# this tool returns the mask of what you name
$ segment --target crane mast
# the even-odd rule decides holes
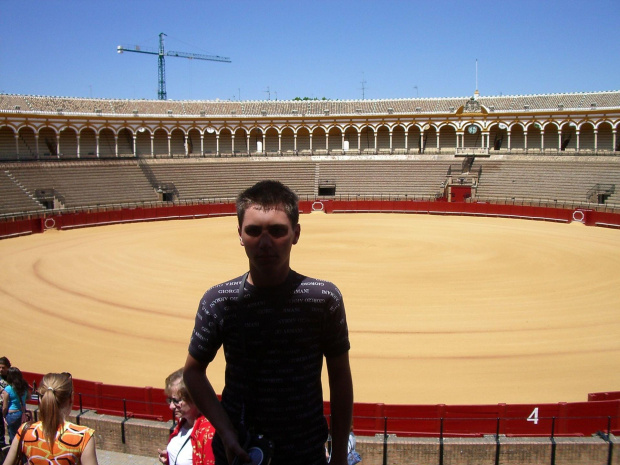
[[[165,33],[160,33],[159,38],[159,44],[158,67],[158,100],[166,100],[167,96],[165,78],[164,40]]]
[[[147,47],[143,47],[136,45],[128,46],[124,45],[120,45],[116,48],[118,53],[129,52],[158,55],[158,100],[166,100],[167,96],[165,78],[165,56],[169,56],[192,59],[211,61],[225,62],[230,63],[231,61],[228,57],[173,51],[166,52],[164,46],[164,38],[167,34],[161,33],[159,35],[159,49],[157,50],[151,49]]]

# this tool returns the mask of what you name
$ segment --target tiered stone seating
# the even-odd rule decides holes
[[[157,194],[136,162],[125,161],[103,162],[98,161],[88,162],[81,162],[68,163],[27,163],[21,166],[12,167],[9,171],[29,192],[33,193],[38,189],[53,189],[64,198],[64,207],[78,207],[154,201],[158,200]]]
[[[320,182],[328,181],[336,183],[336,195],[386,195],[432,197],[441,191],[441,184],[445,179],[450,162],[413,160],[407,161],[397,161],[378,160],[374,161],[332,161],[319,163]]]
[[[526,160],[504,161],[478,161],[474,163],[473,171],[482,165],[482,171],[477,192],[477,196],[481,198],[503,198],[524,200],[537,200],[588,203],[587,195],[589,190],[597,184],[617,184],[620,188],[620,163],[609,162],[561,161],[540,161]],[[609,198],[609,203],[616,203],[615,198]]]
[[[31,212],[44,210],[44,207],[25,191],[10,177],[10,173],[3,169],[0,173],[0,214],[6,214],[22,212]]]
[[[314,196],[314,163],[306,161],[276,162],[270,161],[227,161],[217,162],[201,159],[187,159],[183,160],[145,160],[154,176],[159,184],[174,183],[179,200],[217,198],[234,199],[241,190],[260,180],[267,179],[277,179],[288,185],[301,196]]]
[[[231,200],[244,188],[261,179],[278,179],[289,185],[303,198],[314,199],[320,185],[336,185],[336,196],[387,197],[429,199],[440,193],[450,165],[460,166],[453,160],[392,160],[388,158],[380,160],[320,160],[303,157],[285,159],[236,158],[226,159],[201,158],[121,160],[89,160],[7,163],[0,166],[0,214],[44,210],[32,197],[37,189],[54,189],[66,208],[72,208],[129,203],[158,202],[154,187],[174,183],[176,200],[180,202],[216,199]],[[581,160],[576,157],[562,160],[525,159],[513,160],[495,160],[477,159],[469,171],[475,173],[482,167],[476,194],[478,200],[497,200],[588,204],[588,193],[597,184],[618,186],[605,204],[620,207],[620,162],[612,160]]]

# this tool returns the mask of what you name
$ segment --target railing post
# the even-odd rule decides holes
[[[613,451],[613,443],[610,439],[611,431],[611,416],[608,416],[607,433],[606,439],[608,443],[608,458],[607,463],[608,465],[612,465]]]
[[[387,417],[384,417],[384,430],[383,451],[383,465],[387,465],[387,443],[388,439],[387,426]]]
[[[501,448],[499,436],[500,432],[500,421],[501,421],[500,417],[497,418],[496,431],[496,446],[495,461],[495,465],[499,465],[500,461],[500,446]]]
[[[443,465],[444,451],[444,440],[443,436],[444,426],[444,419],[442,416],[440,419],[440,436],[439,441],[440,439],[439,456],[439,465]]]
[[[128,419],[127,415],[126,400],[127,399],[123,399],[123,406],[124,418],[121,422],[121,426],[122,444],[126,444],[125,433],[125,423]]]
[[[550,436],[551,444],[551,465],[555,465],[556,445],[554,435],[556,416],[552,417],[551,438]]]
[[[78,393],[79,403],[79,412],[81,412],[76,415],[76,422],[79,426],[80,424],[80,418],[83,413],[84,413],[83,406],[82,393]]]

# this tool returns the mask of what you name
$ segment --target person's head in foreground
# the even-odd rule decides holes
[[[290,255],[292,247],[298,242],[300,235],[298,197],[294,192],[280,182],[267,180],[259,182],[241,193],[237,198],[236,205],[240,243],[244,248],[249,260],[250,270],[248,280],[251,284],[259,286],[272,286],[282,283],[286,278],[290,269]]]

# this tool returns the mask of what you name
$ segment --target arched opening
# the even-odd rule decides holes
[[[248,153],[247,140],[247,132],[244,128],[239,128],[235,130],[234,148],[233,155],[240,155],[238,156],[244,155]]]
[[[0,157],[7,159],[11,159],[16,158],[15,131],[14,133],[13,129],[7,126],[2,126],[4,127],[0,127]]]
[[[281,135],[281,151],[283,154],[294,155],[295,153],[295,142],[294,131],[289,127],[287,127],[282,130]]]
[[[478,148],[482,147],[482,141],[483,141],[481,128],[475,124],[470,124],[465,127],[463,140],[463,148]]]
[[[227,128],[220,129],[219,138],[219,153],[222,155],[232,155],[233,150],[232,147],[232,133],[231,129]]]
[[[116,156],[116,148],[114,136],[114,132],[109,128],[102,128],[99,134],[99,156],[103,158],[112,158]]]
[[[131,130],[127,128],[122,128],[118,134],[118,157],[134,157],[133,146],[133,136]]]
[[[430,125],[425,128],[421,136],[421,144],[420,153],[424,153],[428,147],[430,150],[435,151],[436,149],[437,131],[435,127]]]
[[[523,150],[525,147],[525,135],[523,126],[520,124],[514,124],[510,129],[510,150]]]
[[[527,142],[527,146],[528,150],[541,150],[541,145],[542,139],[541,137],[542,131],[541,127],[539,123],[535,123],[529,126],[528,125]]]
[[[560,149],[559,142],[559,134],[558,127],[554,124],[547,124],[544,128],[544,149],[551,151],[558,150]]]
[[[574,151],[577,146],[577,142],[576,131],[577,129],[575,123],[569,122],[562,125],[560,135],[560,150],[563,151],[569,150],[570,151]]]
[[[601,151],[614,151],[613,142],[613,136],[612,125],[608,122],[603,122],[598,126],[597,143],[597,150]]]
[[[93,128],[85,128],[80,132],[79,145],[79,154],[81,158],[97,158],[97,145],[96,134]]]
[[[58,157],[57,134],[53,129],[48,127],[43,127],[39,132],[39,149],[40,153],[42,153],[44,157]]]
[[[391,152],[390,147],[390,131],[386,126],[382,126],[377,129],[377,148],[378,152],[389,153]]]
[[[201,141],[200,132],[197,128],[193,128],[188,131],[186,142],[187,146],[187,152],[188,156],[192,157],[198,157],[202,155],[201,150]]]
[[[358,141],[358,132],[356,128],[352,127],[347,127],[344,133],[345,137],[344,138],[344,145],[343,149],[346,153],[346,151],[359,152]]]
[[[24,158],[35,159],[38,157],[37,145],[36,141],[35,132],[33,128],[29,127],[24,127],[19,129],[18,144],[18,152],[20,159]]]
[[[595,140],[594,127],[592,123],[588,122],[581,125],[580,130],[580,151],[595,151]]]
[[[168,140],[168,135],[166,131],[162,128],[157,128],[154,133],[153,147],[154,157],[157,158],[162,158],[169,157]]]
[[[405,129],[401,126],[394,126],[392,133],[392,148],[393,152],[398,153],[405,153],[406,146],[405,141]]]
[[[310,133],[309,129],[305,127],[301,127],[297,132],[297,149],[298,153],[308,153],[310,150]]]
[[[254,154],[261,154],[264,152],[263,147],[263,135],[262,130],[258,128],[253,128],[250,133],[250,152]]]
[[[489,129],[489,149],[494,151],[498,151],[503,148],[507,148],[507,138],[508,130],[507,126],[503,123],[498,123],[493,125]]]
[[[78,152],[78,148],[77,133],[75,129],[67,127],[62,130],[59,137],[60,143],[60,154],[61,158],[77,158]]]
[[[343,151],[342,132],[339,127],[332,127],[329,131],[329,145],[328,149],[331,154],[331,151]]]
[[[376,153],[375,140],[375,132],[373,128],[366,126],[361,129],[360,134],[360,150],[364,153]]]
[[[327,151],[326,144],[326,130],[322,127],[316,127],[312,132],[312,143],[311,148],[314,153],[319,153]]]
[[[446,125],[440,128],[440,138],[439,142],[441,150],[446,149],[452,150],[456,148],[457,144],[456,143],[456,129],[450,125]]]
[[[272,155],[278,154],[279,150],[279,135],[277,129],[272,127],[267,129],[265,133],[265,152]]]
[[[170,144],[170,152],[173,157],[184,157],[186,153],[186,144],[185,135],[184,131],[179,128],[175,128],[171,133]]]
[[[217,151],[217,137],[215,129],[211,127],[207,127],[204,136],[204,154],[211,156],[215,155]]]
[[[151,133],[147,128],[141,127],[136,131],[136,156],[143,157],[152,157],[151,144]],[[100,144],[101,146],[101,139]]]
[[[422,133],[419,127],[413,124],[408,130],[408,136],[407,141],[409,152],[414,151],[420,153],[422,146]]]

